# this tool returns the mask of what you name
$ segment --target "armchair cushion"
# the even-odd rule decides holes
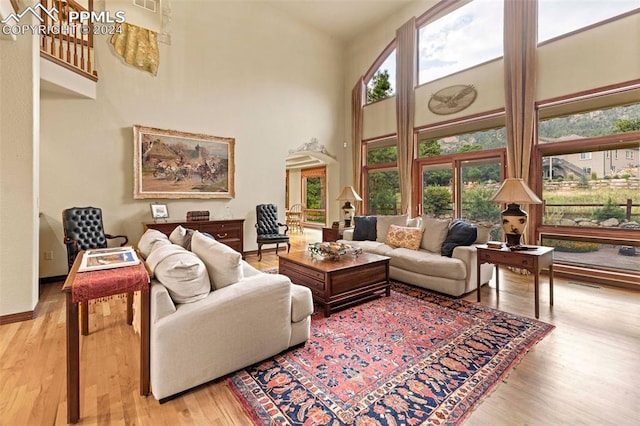
[[[193,234],[191,245],[193,251],[204,263],[208,272],[209,279],[213,290],[217,290],[240,281],[243,277],[242,257],[240,253],[212,238],[207,237],[198,231]]]

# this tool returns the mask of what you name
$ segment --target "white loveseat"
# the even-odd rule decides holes
[[[377,216],[378,228],[375,241],[373,239],[358,241],[353,241],[354,229],[344,230],[342,242],[361,249],[366,252],[378,254],[390,257],[390,278],[407,283],[456,297],[466,294],[476,289],[477,277],[476,268],[477,250],[475,244],[464,246],[458,246],[454,248],[451,257],[441,255],[440,248],[445,240],[448,222],[442,222],[427,218],[409,219],[405,216]],[[413,228],[425,227],[420,248],[414,249],[394,246],[387,244],[386,237],[388,229],[393,224],[399,226]],[[486,284],[491,280],[493,272],[493,265],[485,263],[481,265],[481,283]],[[476,243],[486,242],[488,235],[488,230],[479,237]]]
[[[312,295],[308,288],[292,284],[285,275],[263,273],[239,258],[238,262],[241,278],[236,282],[208,290],[202,294],[195,290],[197,279],[182,280],[177,288],[175,282],[168,283],[175,275],[174,271],[182,269],[201,269],[201,265],[185,255],[186,249],[176,248],[176,253],[165,257],[166,262],[158,262],[152,251],[153,246],[166,246],[167,243],[148,242],[152,239],[163,239],[157,234],[147,235],[148,231],[141,240],[141,253],[156,275],[152,280],[150,310],[150,378],[153,396],[162,402],[179,393],[270,357],[308,340],[310,333],[310,317],[313,311]],[[185,300],[184,288],[196,295],[187,303],[177,303],[176,299]],[[218,253],[211,257],[223,265],[226,261],[225,256]],[[172,265],[167,269],[166,261]]]

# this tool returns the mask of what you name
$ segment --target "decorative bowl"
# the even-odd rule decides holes
[[[340,259],[342,255],[351,254],[359,255],[362,251],[360,248],[355,248],[347,244],[336,242],[318,242],[309,244],[308,250],[310,251],[313,258],[317,258],[325,260],[331,260],[335,261]]]

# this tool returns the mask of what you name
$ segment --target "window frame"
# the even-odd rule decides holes
[[[640,140],[640,131],[601,136],[542,145],[538,144],[534,147],[533,170],[542,172],[542,157],[575,153],[587,150],[595,151],[606,150],[614,151],[618,149],[635,148]],[[536,219],[534,234],[539,242],[542,233],[548,237],[577,237],[594,242],[601,241],[608,244],[609,241],[624,242],[628,243],[640,240],[640,230],[617,228],[583,228],[559,225],[544,225],[542,216],[544,211],[543,206],[530,206],[536,210]],[[542,184],[541,173],[536,173],[532,178],[532,185],[538,194],[542,194]]]
[[[393,51],[397,49],[397,41],[395,37],[383,50],[370,67],[364,75],[363,80],[365,88],[364,98],[363,101],[365,106],[388,99],[395,96],[395,93],[385,98],[377,100],[372,102],[368,102],[367,95],[368,86],[372,79],[375,74]]]
[[[433,157],[423,157],[415,159],[414,163],[412,181],[412,196],[414,200],[421,200],[413,206],[412,211],[414,216],[422,216],[424,213],[422,202],[423,198],[422,193],[422,171],[424,166],[435,165],[449,165],[453,171],[452,175],[453,187],[452,195],[453,197],[452,204],[453,206],[452,217],[460,217],[462,210],[462,177],[461,172],[464,161],[495,158],[499,158],[501,166],[501,181],[505,179],[507,163],[506,148],[495,148],[487,150],[474,151],[441,155]]]
[[[362,142],[362,152],[361,152],[363,167],[362,165],[361,185],[363,197],[362,208],[363,213],[368,214],[369,212],[368,198],[369,174],[372,172],[381,172],[393,170],[399,173],[397,161],[370,165],[367,163],[369,147],[373,145],[375,150],[375,148],[382,148],[386,146],[397,146],[397,134],[393,134],[367,140]]]

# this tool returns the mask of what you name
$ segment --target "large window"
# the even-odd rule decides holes
[[[635,159],[640,153],[640,104],[626,106],[585,112],[542,120],[539,124],[540,141],[538,146],[543,204],[541,223],[538,230],[544,245],[556,247],[554,261],[565,265],[616,271],[620,270],[640,272],[640,256],[635,255],[640,249],[640,230],[637,224],[640,220],[640,163]],[[543,106],[540,113],[543,117],[546,112]]]
[[[492,226],[491,238],[495,240],[501,239],[501,229],[499,219],[500,206],[488,201],[502,181],[505,162],[506,132],[505,127],[500,127],[440,137],[429,137],[438,131],[426,129],[419,133],[417,165],[421,182],[413,182],[422,189],[422,213],[438,217],[453,218],[462,218],[472,223],[480,223]],[[481,128],[489,123],[495,124],[502,119],[494,117],[486,117],[471,126]],[[470,123],[461,123],[459,127],[465,127]]]
[[[364,183],[365,187],[365,213],[370,214],[386,215],[397,214],[400,210],[400,193],[399,176],[397,166],[397,140],[393,138],[374,141],[369,141],[364,144],[365,152]]]
[[[502,148],[506,147],[506,129],[503,127],[500,128],[480,131],[431,139],[427,137],[420,136],[418,157],[431,157],[441,155],[475,151],[480,151],[489,149]]]
[[[494,0],[474,0],[446,15],[428,23],[421,27],[418,32],[418,83],[422,84],[457,72],[496,58],[503,56],[503,2]]]
[[[485,151],[469,152],[419,159],[417,162],[419,169],[420,188],[422,189],[422,213],[439,218],[462,218],[471,223],[480,223],[491,226],[491,239],[501,240],[501,228],[499,218],[501,207],[489,200],[499,186],[502,179],[502,171],[504,164],[505,149],[496,149]]]
[[[394,49],[386,58],[373,74],[370,79],[366,82],[367,90],[366,102],[369,103],[386,98],[395,94],[396,80],[396,50]]]
[[[538,0],[538,41],[541,42],[585,27],[605,20],[640,7],[640,2],[637,0],[591,1],[582,1]]]

